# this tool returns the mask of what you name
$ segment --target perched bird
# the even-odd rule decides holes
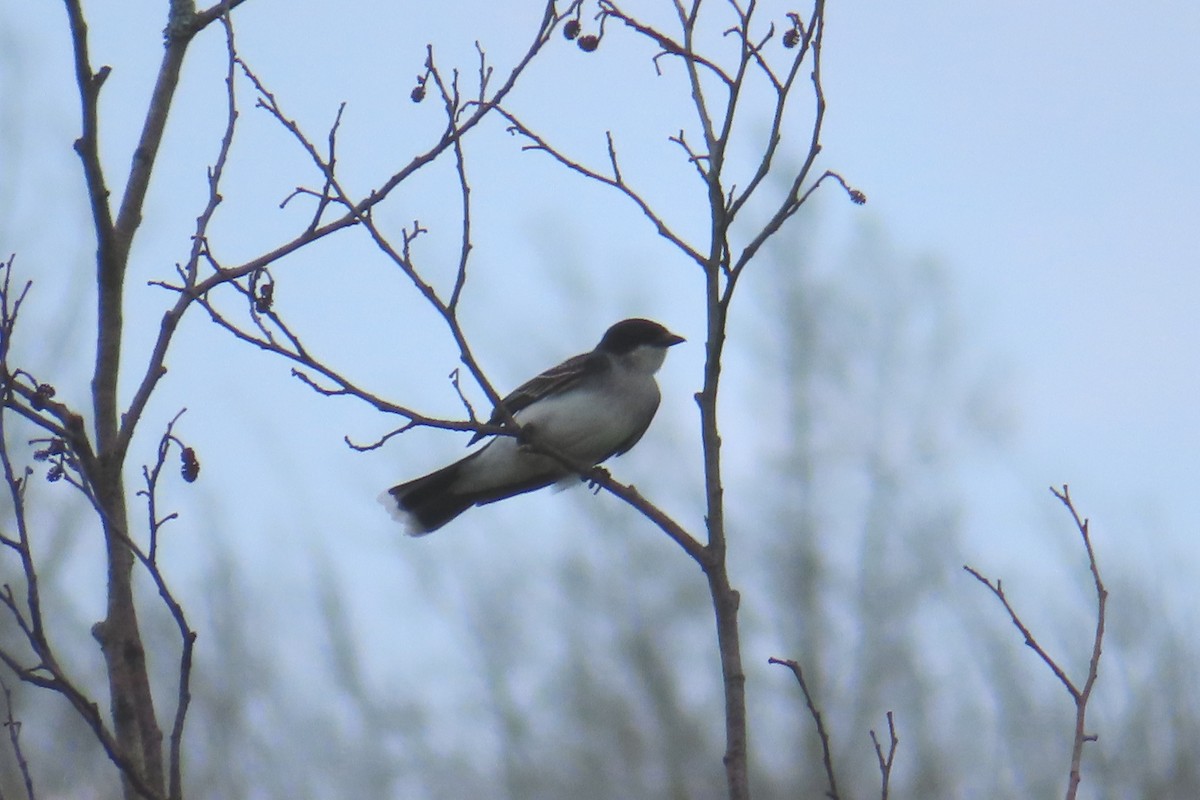
[[[592,466],[631,449],[645,433],[659,406],[660,394],[654,375],[664,361],[667,349],[685,340],[654,321],[629,318],[610,327],[594,350],[571,358],[531,379],[502,400],[487,423],[502,426],[509,414],[521,428],[520,436],[496,435],[479,450],[454,463],[425,476],[391,487],[379,499],[412,536],[436,531],[472,506],[484,505],[572,478],[573,472],[558,459],[537,450],[540,445],[578,464]],[[476,433],[471,444],[486,436]]]

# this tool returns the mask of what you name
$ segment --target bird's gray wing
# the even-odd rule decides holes
[[[571,358],[527,381],[501,400],[488,420],[488,425],[503,425],[507,415],[513,415],[548,395],[559,394],[568,391],[586,376],[600,373],[610,368],[607,358],[601,354],[589,352]],[[488,434],[477,432],[469,443],[473,444]]]

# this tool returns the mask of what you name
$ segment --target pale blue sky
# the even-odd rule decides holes
[[[1164,537],[1168,548],[1190,551],[1189,568],[1194,568],[1200,470],[1200,375],[1200,226],[1200,70],[1193,42],[1200,33],[1200,8],[1173,3],[1150,3],[1133,14],[1120,4],[1021,4],[1001,7],[976,4],[875,4],[845,12],[845,48],[832,48],[831,89],[837,99],[826,137],[830,156],[865,185],[891,233],[911,247],[935,253],[953,267],[981,343],[1008,361],[1021,412],[1017,475],[1033,483],[1070,481],[1088,512],[1118,540]],[[830,33],[841,31],[835,9]]]

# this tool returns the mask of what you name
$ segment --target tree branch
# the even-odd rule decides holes
[[[889,732],[889,746],[887,754],[885,755],[881,744],[874,730],[870,730],[870,736],[873,743],[881,776],[881,800],[888,800],[890,785],[890,778],[895,756],[899,742],[895,728],[893,712],[888,711],[886,715]]]
[[[37,800],[28,763],[23,753],[20,743],[21,722],[15,719],[13,715],[13,704],[11,690],[5,681],[0,680],[0,688],[3,692],[5,700],[5,711],[4,726],[8,729],[10,741],[18,768],[24,784],[27,800]]]
[[[1025,642],[1047,666],[1068,692],[1075,706],[1075,722],[1066,798],[1072,800],[1076,798],[1081,780],[1081,765],[1083,745],[1089,741],[1095,741],[1097,737],[1086,732],[1086,711],[1098,674],[1106,621],[1106,606],[1108,593],[1102,581],[1090,536],[1088,520],[1079,515],[1069,495],[1069,487],[1064,484],[1061,490],[1051,487],[1052,494],[1061,501],[1070,513],[1084,544],[1097,601],[1097,615],[1087,673],[1081,689],[1039,643],[1011,605],[998,579],[994,583],[971,566],[964,566],[964,570],[983,583],[1002,604],[1014,626],[1018,629]]]
[[[785,666],[792,671],[802,691],[808,711],[814,722],[821,746],[822,752],[822,760],[829,788],[825,795],[832,800],[839,800],[840,796],[837,787],[833,764],[829,737],[824,725],[822,715],[816,707],[802,672],[801,665],[794,660],[771,657],[767,663]]]

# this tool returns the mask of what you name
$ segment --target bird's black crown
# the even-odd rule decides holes
[[[660,324],[651,320],[636,318],[624,320],[613,325],[607,330],[596,349],[619,355],[628,353],[640,346],[646,345],[668,347],[684,341],[683,337],[674,334]]]

